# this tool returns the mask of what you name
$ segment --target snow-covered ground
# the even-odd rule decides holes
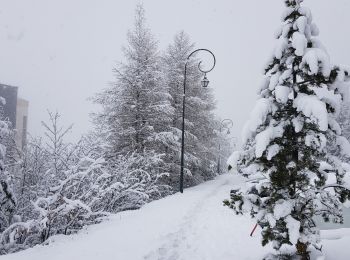
[[[269,251],[269,247],[263,248],[260,244],[260,230],[256,230],[254,236],[250,238],[249,234],[255,223],[248,217],[235,215],[233,211],[226,207],[222,206],[222,201],[228,198],[230,189],[237,185],[241,185],[245,181],[238,176],[227,174],[219,177],[215,180],[203,184],[196,187],[185,190],[184,194],[179,193],[151,203],[136,211],[121,212],[103,223],[91,226],[82,231],[78,234],[69,236],[57,236],[51,239],[51,243],[46,246],[39,246],[11,255],[1,256],[0,260],[126,260],[255,260],[260,259]],[[350,241],[350,229],[322,231],[324,249],[327,255],[327,260],[345,260],[350,259],[347,247]]]

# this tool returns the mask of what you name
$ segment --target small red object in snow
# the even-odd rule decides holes
[[[258,224],[256,224],[250,234],[251,238],[256,229]]]

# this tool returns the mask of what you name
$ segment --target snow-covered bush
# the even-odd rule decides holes
[[[17,203],[15,195],[13,191],[12,184],[12,178],[8,173],[5,166],[6,154],[6,141],[9,135],[11,135],[11,131],[9,122],[4,119],[2,111],[3,111],[3,107],[6,103],[6,100],[0,96],[0,233],[5,229],[12,224],[16,209]]]
[[[99,176],[98,181],[98,185],[100,189],[97,195],[92,202],[91,206],[95,211],[116,212],[127,210],[137,209],[146,203],[156,199],[162,198],[166,195],[170,194],[170,187],[164,184],[162,179],[168,176],[168,172],[163,172],[159,166],[163,163],[161,156],[156,153],[149,151],[142,154],[138,153],[133,153],[126,156],[119,156],[117,161],[109,162],[106,170],[103,175]]]
[[[15,196],[8,180],[9,179],[6,173],[2,172],[1,174],[0,187],[0,207],[1,205],[0,212],[0,230],[1,232],[9,226],[11,225],[14,219],[15,214],[16,210],[16,204],[17,204]]]
[[[100,216],[99,212],[93,212],[88,204],[97,194],[95,181],[99,175],[103,174],[103,159],[82,158],[77,165],[72,166],[66,173],[68,177],[62,181],[56,186],[50,188],[48,197],[39,197],[34,203],[34,208],[39,214],[38,218],[41,226],[42,226],[42,239],[45,240],[53,234],[68,234],[73,233],[80,229],[86,224],[93,223],[96,217]]]
[[[7,228],[0,236],[1,253],[8,253],[17,251],[43,242],[52,235],[61,234],[69,234],[77,231],[87,224],[95,223],[99,220],[98,217],[105,215],[98,212],[93,212],[88,204],[95,196],[93,188],[93,179],[99,177],[103,160],[95,160],[88,158],[82,158],[77,165],[72,166],[66,173],[68,177],[57,185],[48,188],[49,190],[45,197],[38,197],[35,201],[31,201],[31,205],[27,205],[33,212],[30,219],[25,216],[22,216],[27,220],[23,223],[20,219]]]
[[[90,224],[99,222],[102,218],[110,214],[125,210],[137,209],[146,203],[170,194],[170,187],[164,184],[163,179],[169,174],[162,171],[162,162],[161,155],[152,151],[146,151],[142,154],[136,153],[125,156],[120,156],[116,159],[107,161],[103,157],[102,149],[103,143],[93,135],[83,137],[81,141],[75,146],[74,151],[67,169],[59,175],[66,178],[52,180],[50,185],[47,180],[38,182],[43,186],[33,186],[38,190],[30,193],[24,188],[24,195],[28,195],[32,199],[25,199],[19,196],[22,206],[17,209],[18,216],[11,214],[5,215],[13,217],[11,222],[7,216],[7,224],[0,237],[0,254],[15,252],[46,241],[51,236],[59,234],[71,234]],[[50,172],[49,168],[53,167],[52,160],[47,160],[46,165],[42,166],[46,173]],[[47,151],[44,147],[35,146],[35,154],[42,154],[36,150]],[[26,172],[31,173],[30,169],[37,165],[27,164]],[[37,175],[28,175],[27,177],[37,181]],[[32,183],[27,179],[24,184],[28,185]],[[54,175],[46,175],[50,180]]]
[[[13,225],[13,223],[19,220],[19,218],[16,214],[17,208],[17,199],[13,190],[13,184],[14,184],[12,176],[8,172],[5,164],[6,160],[7,149],[6,145],[9,137],[12,133],[9,122],[3,118],[3,106],[6,102],[4,98],[0,97],[0,234],[2,234],[9,228]],[[0,253],[2,252],[2,248],[0,246]]]
[[[43,240],[41,236],[42,232],[42,228],[39,222],[35,220],[31,220],[24,222],[18,221],[14,223],[1,233],[0,238],[0,255],[5,254],[17,252],[17,251],[26,249],[36,244],[40,244]]]

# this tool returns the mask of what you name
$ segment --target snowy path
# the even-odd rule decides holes
[[[196,188],[186,191],[185,197],[190,196],[194,198],[192,205],[184,215],[179,224],[176,231],[165,235],[160,238],[159,242],[164,241],[162,245],[144,258],[150,260],[200,259],[239,259],[248,244],[254,245],[257,239],[252,239],[248,243],[240,239],[241,235],[248,235],[250,227],[254,224],[252,221],[242,219],[243,229],[239,220],[234,226],[232,217],[235,217],[230,210],[222,206],[223,199],[227,198],[229,191],[233,186],[233,176],[226,176],[221,178],[216,183],[212,182],[204,185],[206,192],[200,191]],[[244,259],[256,259],[256,256],[248,256]],[[181,210],[181,202],[178,209]]]
[[[119,213],[109,220],[98,225],[91,226],[76,235],[68,236],[58,236],[53,238],[54,242],[47,246],[40,246],[15,254],[0,257],[0,260],[94,260],[227,260],[254,260],[261,259],[269,249],[260,247],[259,229],[253,238],[248,236],[255,222],[247,217],[237,216],[229,208],[222,206],[222,200],[228,197],[230,189],[243,182],[240,177],[228,174],[219,177],[215,180],[203,184],[196,187],[185,190],[184,194],[177,194],[149,204],[139,210]],[[325,243],[326,251],[349,243],[350,232],[345,228],[342,233],[347,239],[337,236],[339,232],[329,231],[324,235],[327,239]],[[350,259],[341,254],[341,250],[337,250],[337,256],[332,252],[330,260]]]

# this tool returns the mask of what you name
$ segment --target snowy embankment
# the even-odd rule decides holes
[[[245,181],[238,176],[226,174],[199,186],[185,190],[184,194],[178,193],[172,196],[150,203],[139,210],[118,213],[105,222],[97,225],[90,226],[78,234],[69,236],[58,236],[51,238],[51,243],[46,246],[39,246],[14,254],[0,257],[1,260],[80,260],[94,260],[98,259],[109,260],[201,260],[254,260],[261,259],[270,248],[261,246],[260,239],[260,230],[256,231],[253,237],[248,236],[255,223],[249,217],[237,216],[229,208],[222,206],[222,201],[228,197],[230,189],[237,185],[241,185]],[[322,235],[324,239],[324,248],[328,256],[326,260],[348,260],[346,249],[350,241],[350,229],[324,231]]]

